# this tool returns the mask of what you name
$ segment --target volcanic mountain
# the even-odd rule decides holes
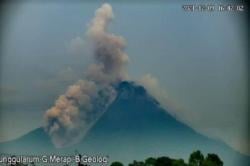
[[[200,150],[204,153],[213,153],[218,154],[226,166],[245,166],[249,165],[249,157],[235,151],[221,141],[212,139],[202,135],[183,123],[179,121],[162,108],[158,102],[151,96],[147,92],[143,87],[131,82],[124,81],[115,86],[118,93],[115,100],[106,111],[88,132],[81,142],[70,147],[57,149],[53,145],[48,135],[44,132],[43,128],[39,128],[15,140],[0,144],[0,153],[23,154],[47,154],[45,153],[74,154],[75,150],[83,154],[104,155],[108,155],[111,161],[118,160],[127,163],[136,160],[142,160],[148,157],[152,157],[167,156],[175,158],[183,158],[187,160],[190,153],[196,150]]]

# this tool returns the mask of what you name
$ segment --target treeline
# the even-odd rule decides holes
[[[150,157],[146,159],[143,161],[138,161],[134,160],[133,162],[128,164],[128,166],[223,166],[223,162],[219,157],[218,155],[214,154],[207,154],[206,158],[199,150],[192,153],[191,153],[187,164],[183,159],[175,159],[164,156],[165,157],[160,157],[156,158]],[[112,162],[110,166],[124,166],[124,164],[118,161]]]
[[[133,162],[128,164],[128,166],[223,166],[223,162],[219,157],[217,154],[210,153],[205,156],[200,152],[202,151],[197,150],[190,154],[189,159],[187,164],[183,159],[175,159],[165,156],[156,158],[152,157],[150,157],[146,159],[143,161],[138,161],[134,160]],[[35,166],[34,162],[28,165],[28,164],[17,163],[15,164],[8,164],[6,165],[13,166]],[[112,162],[110,166],[125,166],[122,162],[116,161],[114,162]],[[76,164],[79,166],[90,166],[90,165],[79,163]],[[67,166],[69,165],[64,165]]]

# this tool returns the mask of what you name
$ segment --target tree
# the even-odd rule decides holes
[[[117,161],[113,162],[112,162],[110,166],[122,166],[124,165],[120,162]]]
[[[132,164],[131,162],[128,166],[145,166],[144,162],[140,161],[138,161],[134,160]]]
[[[134,160],[133,163],[128,164],[128,166],[223,166],[223,163],[219,156],[215,154],[208,154],[205,159],[203,155],[201,152],[202,151],[197,150],[190,154],[189,161],[188,165],[183,159],[178,159],[170,158],[166,156],[156,158],[150,157],[146,159],[143,161],[138,161]],[[113,162],[110,166],[122,166],[124,165],[120,162],[116,161],[117,162]]]
[[[172,159],[171,159],[168,157],[161,157],[157,158],[155,166],[171,166],[172,164]]]
[[[155,166],[156,162],[156,159],[151,157],[150,157],[146,159],[145,162],[145,166]]]
[[[208,154],[204,161],[202,166],[223,166],[223,162],[222,161],[219,157],[218,155],[214,154]]]
[[[199,150],[194,152],[190,155],[189,160],[189,165],[192,166],[202,166],[203,160],[204,162],[204,157],[202,153],[201,154],[201,150],[200,152]]]
[[[187,165],[183,159],[179,159],[177,160],[173,160],[172,162],[172,166],[187,166]]]

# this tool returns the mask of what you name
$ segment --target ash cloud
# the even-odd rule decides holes
[[[97,64],[90,65],[87,72],[87,76],[89,80],[94,80],[98,83],[103,84],[109,84],[113,82],[117,82],[122,80],[127,79],[127,72],[125,68],[128,61],[128,56],[123,51],[125,47],[125,40],[121,36],[117,36],[113,34],[107,33],[107,26],[114,16],[112,11],[112,7],[108,4],[104,4],[102,7],[96,10],[95,17],[91,22],[90,27],[87,33],[88,38],[93,46],[94,57],[97,62]]]
[[[217,113],[215,118],[211,112],[206,113],[199,111],[195,110],[191,111],[179,103],[177,103],[169,98],[167,93],[165,89],[160,83],[158,79],[150,74],[147,74],[136,80],[136,82],[146,88],[149,94],[153,96],[160,104],[159,106],[161,107],[177,119],[182,122],[183,122],[199,133],[218,140],[221,140],[234,149],[239,152],[243,154],[249,155],[250,153],[249,149],[250,149],[249,137],[243,134],[247,131],[247,126],[243,123],[235,125],[227,125],[230,124],[236,124],[235,119],[230,119],[230,118],[223,120],[217,117]],[[211,121],[212,118],[212,123]]]
[[[66,92],[59,97],[51,108],[47,110],[44,116],[45,122],[44,128],[51,137],[56,147],[62,147],[69,146],[76,143],[83,138],[88,129],[94,124],[112,102],[116,96],[116,92],[112,85],[121,81],[127,79],[126,65],[128,61],[128,57],[126,53],[124,53],[125,41],[122,37],[107,32],[107,26],[114,17],[112,7],[108,4],[103,4],[100,8],[96,10],[95,15],[91,22],[87,32],[87,39],[91,44],[93,48],[93,56],[96,63],[89,66],[86,75],[85,79],[77,81],[75,84],[70,86]]]
[[[158,79],[152,75],[150,74],[146,74],[137,80],[136,81],[136,82],[144,87],[148,92],[151,95],[159,102],[161,107],[162,107],[166,110],[173,116],[176,118],[183,121],[183,119],[179,119],[180,118],[178,115],[183,112],[180,112],[184,109],[182,109],[173,101],[169,98],[167,93],[165,89],[161,86]]]

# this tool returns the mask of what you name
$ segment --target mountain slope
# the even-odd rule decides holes
[[[89,153],[92,152],[93,154],[97,153],[108,154],[121,161],[131,161],[134,159],[143,159],[150,156],[168,156],[187,159],[191,152],[198,149],[206,153],[216,153],[221,156],[226,165],[231,165],[233,166],[241,164],[247,160],[247,157],[244,157],[230,148],[222,142],[210,139],[196,132],[184,124],[178,121],[160,107],[158,103],[152,97],[148,95],[144,88],[128,82],[123,82],[117,87],[118,95],[116,100],[102,117],[98,121],[88,133],[82,142],[77,147],[82,149]]]
[[[3,143],[0,143],[0,153],[22,154],[36,154],[40,152],[46,152],[54,150],[55,148],[46,132],[45,132],[43,128],[38,128],[17,139]]]
[[[21,154],[25,153],[29,154],[48,153],[64,153],[73,154],[76,149],[81,153],[97,155],[95,154],[109,155],[111,160],[118,160],[127,163],[133,161],[134,159],[141,160],[151,156],[166,156],[187,159],[191,152],[198,149],[205,153],[215,153],[219,155],[227,166],[239,166],[248,165],[249,157],[240,154],[229,147],[222,142],[210,139],[196,132],[192,129],[184,124],[178,121],[160,107],[157,101],[147,94],[146,90],[142,87],[130,82],[123,82],[116,86],[118,95],[115,101],[114,101],[103,115],[89,131],[83,140],[79,143],[69,148],[57,149],[54,148],[49,138],[42,128],[33,131],[24,136],[19,139],[2,144],[0,144],[0,152],[9,153],[17,153]]]

